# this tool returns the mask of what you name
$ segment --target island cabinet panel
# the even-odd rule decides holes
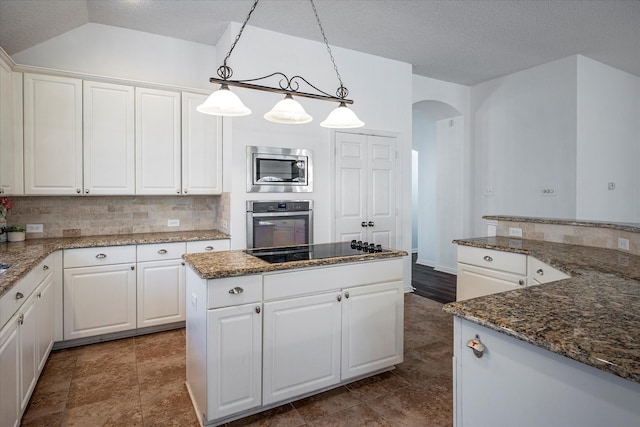
[[[220,385],[208,393],[208,416],[212,418],[218,418],[226,416],[261,405],[262,401],[261,391],[262,369],[262,321],[261,304],[258,303],[208,310],[207,319],[208,330],[211,338],[208,342],[208,348],[207,379],[209,383]]]
[[[640,419],[640,384],[614,375],[459,318],[454,318],[454,423],[456,427],[477,426],[518,426],[522,427],[563,426],[598,427],[602,426],[637,427]],[[467,347],[466,342],[477,337],[485,347],[482,357],[476,357],[472,349]]]
[[[570,276],[559,270],[537,259],[532,256],[528,256],[528,262],[527,266],[528,272],[528,285],[530,286],[552,282],[569,278]]]
[[[342,298],[340,291],[323,294],[264,303],[264,380],[263,401],[265,405],[287,399],[336,384],[340,381],[341,302]]]
[[[381,284],[345,289],[342,307],[342,351],[341,374],[342,380],[359,376],[403,362],[403,282],[391,282]]]
[[[0,420],[2,420],[2,426],[17,427],[20,423],[20,366],[19,331],[18,314],[0,330],[0,377],[1,381],[0,394]]]

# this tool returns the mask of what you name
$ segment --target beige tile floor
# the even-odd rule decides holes
[[[23,426],[198,426],[185,386],[185,333],[183,329],[52,352],[23,418]],[[392,371],[227,424],[231,427],[249,426],[290,427],[309,426],[392,426],[423,427],[452,426],[452,318],[441,310],[442,304],[408,293],[405,297],[405,361]]]

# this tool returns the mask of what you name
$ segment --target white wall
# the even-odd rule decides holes
[[[640,157],[640,123],[638,116],[640,109],[640,78],[601,63],[579,55],[577,71],[578,86],[577,97],[577,203],[576,218],[588,220],[605,220],[624,222],[640,222],[640,203],[638,190],[640,181],[640,169],[637,164]],[[615,182],[615,190],[608,190],[608,182]]]
[[[214,75],[217,68],[215,47],[198,43],[190,42],[143,32],[93,23],[89,23],[46,41],[33,47],[12,55],[15,62],[20,64],[113,77],[205,89],[213,87],[207,79]]]
[[[484,235],[487,231],[481,216],[489,214],[573,218],[576,214],[576,97],[577,87],[576,68],[577,58],[572,56],[473,86],[471,90],[471,97],[473,164],[473,234]],[[543,187],[555,187],[555,197],[542,196]],[[493,195],[485,195],[488,189],[493,189]]]

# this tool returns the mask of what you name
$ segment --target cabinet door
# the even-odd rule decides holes
[[[198,112],[195,108],[206,100],[206,95],[182,92],[182,194],[222,194],[222,124],[220,118]]]
[[[135,88],[136,134],[136,194],[157,195],[181,194],[181,136],[180,93],[142,88]]]
[[[21,404],[20,408],[21,412],[26,408],[38,377],[37,344],[37,318],[36,305],[37,297],[35,293],[25,302],[20,311],[21,317],[19,322],[20,364],[20,400]]]
[[[83,85],[84,157],[84,193],[95,195],[131,195],[135,194],[134,98],[134,88],[130,86],[84,81]]]
[[[263,390],[263,404],[266,405],[330,386],[340,381],[341,310],[341,294],[337,292],[265,303],[264,307]]]
[[[36,329],[37,337],[37,371],[41,372],[43,368],[55,340],[55,276],[52,271],[44,280],[36,291],[37,298],[36,305],[36,311],[37,325]]]
[[[359,287],[345,290],[342,309],[342,380],[362,375],[392,366],[403,361],[403,308],[404,302],[402,281],[386,283]]]
[[[0,419],[3,426],[18,427],[20,419],[20,392],[19,359],[20,355],[19,350],[18,328],[19,326],[17,314],[0,331]]]
[[[64,269],[64,339],[66,340],[128,330],[136,328],[136,287],[135,266],[131,264],[113,265]]]
[[[22,74],[13,72],[4,61],[0,60],[0,154],[0,194],[18,195],[23,194],[23,156],[22,125]]]
[[[261,405],[262,356],[262,328],[261,303],[208,310],[207,315],[207,382],[208,386],[207,399],[207,419],[212,420]]]
[[[526,277],[520,275],[497,271],[485,268],[459,263],[458,262],[456,299],[458,301],[506,291],[520,288],[526,285]]]
[[[60,195],[80,194],[82,190],[82,82],[78,79],[24,73],[24,116],[25,194]]]
[[[185,321],[185,266],[183,261],[177,259],[160,261],[142,262],[137,264],[137,328],[176,322]]]

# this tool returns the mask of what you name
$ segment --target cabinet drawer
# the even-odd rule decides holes
[[[136,245],[128,245],[126,246],[114,246],[90,248],[74,249],[64,250],[63,264],[65,268],[105,265],[136,262]]]
[[[570,276],[559,270],[529,255],[528,260],[528,277],[530,278],[529,285],[541,284],[569,278]]]
[[[226,251],[230,250],[230,239],[222,239],[220,240],[216,240],[194,241],[187,242],[187,253],[212,252],[222,251]]]
[[[523,254],[499,251],[458,245],[458,262],[482,267],[497,270],[523,275],[527,275],[527,256]]]
[[[208,298],[207,308],[209,309],[243,304],[255,302],[260,302],[262,299],[262,275],[254,275],[250,276],[234,277],[228,278],[207,280]]]
[[[47,275],[53,273],[52,255],[42,261],[35,267],[22,279],[0,299],[0,328],[4,325],[15,312],[19,310],[22,305],[33,292],[40,283],[45,279]]]
[[[184,242],[176,242],[172,243],[146,244],[137,246],[137,262],[151,261],[155,261],[167,259],[179,259],[186,252],[186,246]]]

